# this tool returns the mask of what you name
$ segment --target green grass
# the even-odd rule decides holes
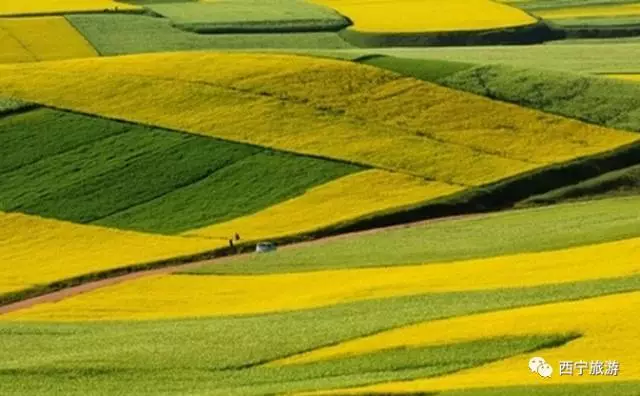
[[[640,195],[640,165],[636,165],[631,167],[610,172],[574,185],[567,186],[544,194],[534,196],[525,200],[518,205],[523,206],[546,204],[551,204],[568,201],[606,198],[620,196]]]
[[[66,15],[67,19],[82,33],[101,55],[116,55],[157,52],[216,49],[262,49],[266,48],[289,49],[343,49],[352,47],[334,33],[330,32],[266,34],[230,34],[202,35],[186,32],[170,26],[170,22],[164,19],[140,15]]]
[[[0,335],[3,341],[3,353],[0,357],[0,374],[13,380],[0,381],[0,393],[5,394],[47,394],[50,389],[64,389],[64,394],[80,394],[90,389],[98,389],[105,394],[120,394],[135,389],[135,394],[211,394],[225,381],[245,383],[241,376],[253,377],[255,382],[260,382],[259,377],[240,372],[273,360],[386,330],[425,321],[502,309],[617,293],[640,289],[640,276],[524,288],[436,294],[364,301],[308,310],[253,316],[156,321],[84,323],[22,323],[0,322]],[[425,364],[431,353],[416,351],[395,351],[377,356],[366,364],[373,373],[358,373],[351,379],[338,376],[332,379],[284,385],[312,389],[320,383],[330,387],[349,386],[349,381],[376,382],[382,379],[374,369],[402,363],[405,368]],[[309,372],[298,368],[300,377],[314,376],[310,372],[321,373],[351,372],[365,364],[357,358],[338,361],[334,364],[309,366]],[[417,371],[413,373],[390,373],[395,377],[406,374],[417,377],[433,374]],[[482,353],[474,354],[475,359],[482,359]],[[557,339],[541,341],[558,344]],[[284,372],[271,378],[290,375]],[[263,389],[253,394],[265,394]]]
[[[632,197],[562,205],[551,207],[506,212],[475,218],[439,222],[407,228],[396,229],[349,238],[336,239],[325,243],[281,250],[270,255],[248,255],[229,262],[212,264],[190,271],[190,273],[206,274],[247,273],[256,274],[297,272],[360,267],[372,267],[453,261],[519,253],[546,251],[640,236],[640,197]]]
[[[197,182],[153,200],[94,222],[99,225],[123,227],[142,230],[153,230],[166,233],[173,233],[221,222],[252,213],[301,194],[309,188],[363,169],[356,166],[299,156],[281,154],[265,151],[239,161]],[[167,213],[181,213],[173,218],[167,218]]]
[[[268,151],[256,147],[186,134],[49,110],[38,110],[0,120],[0,173],[0,211],[17,211],[82,223],[97,223],[114,227],[164,233],[173,233],[248,214],[297,195],[316,185],[361,169],[341,163]]]
[[[189,394],[226,395],[261,395],[297,391],[325,389],[363,385],[375,382],[399,380],[441,375],[523,353],[530,353],[544,348],[561,345],[572,339],[572,335],[509,337],[422,348],[400,349],[386,351],[365,355],[297,366],[273,367],[259,367],[241,370],[215,371],[176,370],[171,377],[179,373],[179,383],[190,381],[199,384],[189,389]],[[87,368],[71,371],[63,369],[28,370],[22,369],[0,370],[0,381],[13,383],[8,390],[16,389],[15,382],[28,381],[29,390],[38,394],[45,393],[51,382],[69,386],[68,377],[74,374],[91,378],[92,385],[102,390],[122,384],[136,384],[127,391],[137,394],[145,389],[153,389],[165,395],[167,383],[157,377],[147,368],[135,373],[131,370],[106,368],[93,369]],[[150,378],[155,378],[154,384],[149,383]],[[1,377],[12,377],[9,381]],[[72,390],[64,390],[66,395]]]
[[[326,31],[337,31],[346,27],[350,24],[348,20],[332,9],[302,0],[273,0],[266,2],[259,0],[234,0],[208,3],[191,2],[156,4],[146,5],[149,9],[171,20],[175,26],[185,30],[201,33],[232,33],[255,32],[268,33],[283,32]]]
[[[523,395],[532,396],[572,396],[576,395],[585,396],[600,396],[604,395],[627,396],[636,396],[640,395],[640,381],[630,381],[628,382],[602,383],[576,384],[547,384],[543,386],[513,386],[501,388],[484,388],[454,391],[438,392],[436,396],[519,396]]]
[[[488,65],[464,70],[440,81],[443,85],[496,99],[609,127],[634,131],[640,131],[640,84],[607,78],[576,75],[568,73],[517,68],[506,66]]]

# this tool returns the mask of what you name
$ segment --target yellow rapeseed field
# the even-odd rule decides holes
[[[344,177],[326,184],[311,189],[301,196],[268,208],[258,213],[200,229],[187,232],[186,235],[191,235],[218,238],[225,238],[238,231],[246,241],[277,237],[307,232],[381,211],[417,203],[459,191],[462,187],[436,182],[429,182],[408,175],[377,170],[369,170]]]
[[[2,0],[0,3],[0,16],[17,15],[30,15],[60,13],[71,12],[91,12],[108,10],[115,11],[117,7],[119,11],[140,9],[140,7],[128,4],[110,0]]]
[[[629,81],[633,81],[640,82],[640,74],[611,74],[606,76],[608,77],[620,79],[621,79]]]
[[[609,5],[600,5],[573,7],[557,8],[535,11],[536,15],[545,19],[565,19],[578,18],[601,17],[635,16],[640,14],[640,4],[611,4]]]
[[[335,392],[342,395],[349,393],[426,392],[452,389],[544,384],[549,382],[582,384],[590,382],[640,380],[640,337],[638,337],[640,292],[634,292],[570,302],[566,302],[494,312],[429,322],[390,331],[343,344],[349,354],[399,347],[438,345],[504,336],[518,336],[567,333],[572,332],[580,333],[582,337],[563,346],[524,355],[520,355],[437,378],[382,384]],[[617,360],[620,364],[620,374],[616,376],[590,376],[587,371],[583,376],[558,375],[560,361],[595,361]],[[554,369],[552,380],[547,382],[537,375],[527,370],[527,363],[533,355],[543,357]]]
[[[33,18],[6,18],[0,19],[0,34],[5,36],[0,42],[0,60],[4,63],[14,63],[34,61],[54,60],[76,58],[93,57],[99,55],[82,35],[70,25],[64,17],[35,17]]]
[[[131,232],[92,226],[80,225],[26,215],[0,212],[0,294],[19,290],[42,284],[90,273],[210,250],[216,248],[215,242],[194,238],[170,237]]]
[[[595,126],[449,89],[368,66],[333,60],[284,55],[193,53],[171,53],[57,62],[44,65],[30,64],[19,67],[8,65],[0,67],[0,89],[7,94],[50,105],[121,119],[155,125],[298,152],[342,159],[423,177],[450,184],[467,186],[484,184],[545,165],[607,150],[639,139],[638,135]]]
[[[640,271],[640,238],[629,240],[550,252],[524,254],[451,263],[362,269],[336,270],[302,273],[260,275],[256,276],[168,275],[144,278],[108,287],[53,304],[44,304],[6,316],[18,320],[128,320],[174,318],[263,313],[303,309],[359,300],[439,292],[529,286],[631,275]]]
[[[25,48],[16,38],[3,28],[0,21],[0,63],[15,63],[35,61],[35,57],[25,49]]]
[[[536,22],[535,18],[516,8],[488,0],[375,0],[313,0],[316,2],[333,8],[342,14],[350,18],[354,23],[353,29],[363,32],[394,33],[408,33],[459,31],[494,29],[532,24]]]

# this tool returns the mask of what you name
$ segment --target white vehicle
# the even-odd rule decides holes
[[[261,242],[256,245],[256,252],[259,253],[265,253],[274,251],[277,249],[275,244],[271,242]]]

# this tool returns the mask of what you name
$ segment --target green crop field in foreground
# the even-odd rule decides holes
[[[387,351],[370,360],[357,358],[338,360],[315,364],[283,367],[263,367],[257,365],[287,356],[394,328],[424,321],[496,310],[624,292],[640,288],[640,276],[524,288],[436,294],[365,301],[308,310],[253,316],[211,318],[194,320],[49,324],[0,322],[0,335],[3,340],[3,353],[0,360],[0,389],[3,394],[40,394],[54,391],[72,395],[95,389],[106,395],[126,393],[146,394],[149,389],[162,394],[230,394],[261,395],[267,393],[351,386],[403,378],[416,378],[450,371],[462,360],[473,366],[492,357],[508,355],[545,346],[556,346],[578,334],[482,342],[464,346],[452,344],[442,348]],[[442,362],[434,367],[428,363],[433,357]]]
[[[220,371],[180,367],[168,372],[147,367],[134,370],[127,368],[93,369],[89,368],[67,369],[53,368],[38,370],[33,373],[19,369],[0,370],[0,380],[12,383],[6,389],[13,394],[22,394],[14,390],[22,388],[31,392],[44,393],[63,389],[65,395],[81,394],[87,390],[83,385],[83,379],[91,378],[92,386],[100,390],[100,394],[118,394],[117,388],[127,383],[127,392],[142,394],[145,389],[155,389],[165,394],[177,394],[236,395],[261,395],[301,390],[330,389],[336,386],[356,386],[375,382],[419,378],[445,374],[487,363],[515,355],[561,345],[575,337],[569,334],[553,336],[508,337],[432,347],[408,349],[397,349],[350,358],[336,359],[326,362],[280,368],[255,368]],[[81,388],[72,388],[68,379],[72,376]],[[167,379],[174,380],[169,388]],[[166,378],[158,378],[158,373],[162,373]]]
[[[358,267],[369,267],[451,261],[527,252],[537,252],[623,239],[640,235],[640,197],[631,197],[499,213],[483,217],[431,223],[409,228],[392,230],[345,239],[337,239],[321,244],[280,251],[271,255],[252,255],[225,263],[219,263],[193,270],[192,273],[278,273]]]
[[[139,15],[68,15],[67,19],[81,32],[101,55],[116,55],[155,52],[189,50],[222,49],[251,49],[272,48],[287,49],[292,48],[344,49],[352,47],[335,33],[329,32],[301,33],[239,34],[225,34],[203,35],[186,32],[171,26],[168,20]]]
[[[185,134],[43,109],[0,120],[0,211],[18,211],[83,223],[96,223],[115,227],[165,233],[179,232],[254,212],[302,193],[311,187],[362,169],[351,165],[268,151],[255,147]]]
[[[229,1],[194,2],[148,4],[148,8],[172,21],[173,25],[185,30],[205,33],[256,32],[270,33],[279,32],[322,31],[337,31],[350,25],[348,20],[330,8],[300,0],[271,0],[267,2],[260,0],[235,0]]]

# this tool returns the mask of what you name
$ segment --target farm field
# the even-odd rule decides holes
[[[569,40],[565,43],[561,41],[545,44],[525,46],[478,46],[456,47],[416,48],[395,48],[353,49],[344,51],[361,55],[369,53],[393,56],[403,58],[444,60],[470,63],[475,64],[503,64],[523,68],[561,70],[570,72],[610,74],[621,73],[637,73],[640,67],[640,43],[636,40],[627,40],[617,41],[613,39],[604,42],[600,40]]]
[[[599,329],[607,323],[614,323],[626,315],[616,300],[628,299],[640,284],[637,275],[623,276],[625,264],[588,266],[596,279],[587,280],[591,275],[545,261],[551,274],[539,271],[540,260],[533,259],[529,265],[539,277],[523,284],[519,272],[485,271],[486,280],[496,282],[492,288],[489,283],[469,289],[469,282],[460,281],[461,290],[433,289],[427,294],[404,295],[379,289],[382,293],[369,299],[358,293],[316,308],[287,311],[286,296],[277,289],[280,299],[251,299],[246,312],[259,312],[266,307],[255,303],[271,304],[276,311],[271,314],[235,316],[233,311],[212,309],[210,300],[211,286],[196,293],[193,288],[199,282],[231,282],[233,278],[196,275],[174,275],[137,281],[71,298],[55,304],[45,304],[3,316],[0,331],[9,340],[5,362],[13,361],[11,375],[17,380],[1,383],[5,390],[20,393],[20,389],[46,389],[51,386],[76,392],[88,386],[91,375],[83,374],[74,381],[74,389],[64,380],[66,371],[80,372],[87,362],[99,359],[104,374],[90,380],[90,386],[99,386],[108,394],[118,393],[127,379],[139,378],[129,389],[135,391],[152,383],[161,388],[196,394],[264,394],[363,386],[388,381],[371,389],[409,389],[400,381],[440,375],[442,379],[417,381],[428,385],[415,389],[457,389],[444,383],[457,376],[470,376],[494,366],[505,367],[501,362],[527,362],[531,353],[553,356],[547,349],[574,351],[594,338],[600,343],[607,341]],[[449,334],[445,332],[418,332],[425,326],[471,321],[491,314],[511,318],[502,329],[484,325],[486,331],[476,338],[463,323],[455,328],[463,338],[449,337],[440,342],[428,334]],[[611,248],[621,253],[625,246],[632,250],[618,256],[634,267],[638,250],[637,238],[576,248],[595,261],[592,251]],[[194,307],[210,313],[199,319],[168,319],[169,305],[180,301],[181,296],[188,297],[191,316],[196,316]],[[478,262],[479,266],[462,261],[441,265],[446,284],[451,278],[446,272],[455,272],[465,265],[473,272],[501,261],[506,265],[514,265],[508,256]],[[188,289],[168,287],[160,298],[143,299],[144,291],[172,277],[177,280],[193,277]],[[334,345],[350,349],[368,345],[376,337],[387,337],[389,348],[383,351],[355,349],[356,355],[326,355]],[[539,321],[551,321],[539,337],[530,335],[527,321],[520,318],[528,310],[545,312]],[[593,300],[599,308],[599,316],[567,324],[566,306],[592,309]],[[14,354],[26,343],[48,345],[46,352],[26,361]],[[154,300],[165,305],[161,320],[139,320],[153,311]],[[512,368],[507,372],[515,381],[509,384],[539,385]],[[538,254],[567,258],[580,266],[581,256],[558,250]],[[333,282],[332,290],[357,290],[358,283]],[[142,304],[136,321],[114,321],[104,320],[136,316],[136,304]],[[70,345],[83,350],[83,356],[68,359]],[[617,358],[632,361],[633,354],[627,349],[617,351]],[[139,347],[133,349],[120,342],[123,333]],[[253,348],[238,350],[232,341],[240,339]],[[159,376],[140,374],[141,366],[164,374]],[[392,337],[394,333],[412,332],[424,337]],[[429,266],[414,266],[399,269],[429,272]],[[391,284],[415,279],[409,276],[385,280]],[[188,345],[175,345],[174,338],[189,337]],[[524,212],[529,220],[540,218],[536,210]],[[180,317],[188,316],[183,307],[173,312]],[[150,361],[146,351],[153,346],[154,359]],[[270,277],[254,276],[257,281],[266,282]],[[243,287],[247,291],[256,292],[264,288]],[[493,383],[480,379],[475,387]],[[170,290],[184,290],[174,295],[166,295]],[[306,288],[305,295],[313,296],[313,289]],[[609,277],[618,270],[623,270],[619,277]],[[602,202],[588,203],[593,210]],[[102,311],[112,301],[113,310]],[[623,327],[614,335],[625,336]],[[95,343],[96,338],[103,341],[99,349]],[[438,364],[429,364],[427,359],[436,359]],[[320,360],[313,358],[315,353],[325,357]],[[413,340],[414,345],[397,347]],[[60,331],[70,336],[60,338]]]
[[[633,81],[640,81],[640,74],[611,74],[613,75],[609,75],[609,77],[617,78],[619,79]]]
[[[220,276],[202,275],[196,278],[192,275],[162,275],[124,283],[51,305],[43,304],[17,313],[20,320],[121,320],[158,319],[257,314],[308,309],[347,302],[434,293],[506,288],[530,287],[553,283],[586,281],[595,279],[628,277],[637,274],[639,268],[640,238],[564,250],[440,264],[401,266],[397,268],[356,269],[254,276]],[[600,264],[607,259],[607,266]],[[615,254],[617,259],[608,259]],[[281,290],[290,291],[282,295]]]
[[[637,317],[640,295],[640,23],[635,0],[5,0],[0,8],[0,395],[139,396],[429,395],[434,396],[640,396],[640,364]]]
[[[637,225],[640,220],[637,209],[640,199],[636,197],[622,197],[500,213],[478,218],[465,218],[382,232],[350,239],[336,240],[329,244],[318,244],[299,249],[284,250],[275,255],[239,258],[231,262],[205,266],[192,271],[205,274],[257,274],[331,270],[366,267],[387,267],[395,265],[423,264],[488,258],[498,256],[558,250],[631,238],[640,236]],[[487,240],[486,234],[499,236]]]
[[[489,100],[403,77],[377,69],[347,62],[281,55],[211,54],[168,54],[57,63],[42,69],[35,64],[19,70],[3,66],[0,84],[6,92],[14,96],[58,107],[275,148],[348,161],[419,176],[436,181],[467,186],[481,185],[539,167],[609,150],[639,140],[635,134],[593,126]],[[234,112],[231,104],[251,106],[257,117],[247,120],[243,112]],[[287,84],[281,84],[277,70],[285,63],[289,64],[291,75]],[[176,68],[188,66],[193,71],[176,79],[163,77]],[[297,120],[315,133],[310,135],[295,127],[291,120]],[[155,105],[164,111],[141,105],[146,98],[153,97]],[[252,79],[258,59],[263,75]],[[119,71],[105,80],[104,74],[115,67]],[[125,97],[121,92],[140,91],[141,95]],[[377,101],[365,100],[369,95],[380,95]],[[182,86],[167,95],[167,87]],[[467,117],[453,117],[464,109]],[[194,116],[187,118],[178,116],[186,111]],[[351,90],[340,81],[350,81]],[[423,130],[425,122],[431,125],[430,130]],[[463,165],[473,158],[474,166]],[[206,117],[215,110],[217,118]],[[340,145],[331,138],[340,136]],[[73,70],[83,70],[82,78]],[[553,132],[546,127],[554,124]],[[368,145],[359,144],[366,138]]]
[[[78,58],[98,56],[96,52],[86,40],[62,17],[36,17],[32,18],[0,18],[0,63],[14,63]],[[41,32],[49,32],[45,35]]]
[[[257,0],[235,0],[231,2],[217,1],[163,3],[146,5],[151,10],[171,20],[172,24],[184,30],[202,33],[223,33],[256,32],[270,33],[279,32],[330,31],[337,31],[350,25],[348,20],[330,8],[304,1],[296,0],[277,0],[267,3]]]
[[[17,213],[0,213],[0,231],[1,238],[0,250],[2,277],[0,281],[0,297],[11,292],[15,292],[79,276],[132,265],[157,261],[212,250],[217,246],[215,241],[192,238],[169,237],[140,233],[122,231],[41,218]]]
[[[332,7],[348,17],[354,22],[353,29],[363,32],[398,32],[409,33],[478,30],[485,30],[534,24],[536,20],[517,8],[485,0],[452,0],[445,3],[433,0],[422,1],[408,0],[396,1],[382,0],[349,0],[345,1],[331,0],[315,0],[315,2]],[[434,14],[438,14],[436,18],[432,18]]]
[[[132,11],[139,9],[139,7],[131,4],[109,0],[34,0],[30,1],[14,0],[5,0],[0,6],[0,16],[12,16],[41,15],[65,13],[90,12],[102,12],[106,10],[115,11]]]
[[[431,199],[443,197],[461,190],[461,187],[437,182],[430,182],[408,175],[377,170],[371,170],[344,177],[308,190],[303,195],[270,207],[255,214],[238,218],[199,229],[188,231],[183,235],[199,237],[218,238],[239,232],[245,240],[255,240],[307,233],[323,228],[387,210],[396,209],[405,205],[417,204]],[[371,189],[375,189],[376,194],[371,194]]]
[[[66,15],[67,20],[83,34],[102,55],[117,55],[158,52],[215,49],[262,49],[266,48],[279,49],[311,48],[316,49],[346,49],[352,47],[335,33],[331,32],[281,33],[206,34],[198,35],[172,27],[169,20],[141,15],[114,14],[110,15],[86,15]]]
[[[303,193],[308,188],[362,169],[354,166],[271,152],[252,147],[184,134],[42,109],[0,120],[1,133],[0,186],[0,211],[18,211],[80,223],[90,223],[120,228],[169,234],[181,232],[248,214]],[[20,149],[25,143],[31,150]]]

